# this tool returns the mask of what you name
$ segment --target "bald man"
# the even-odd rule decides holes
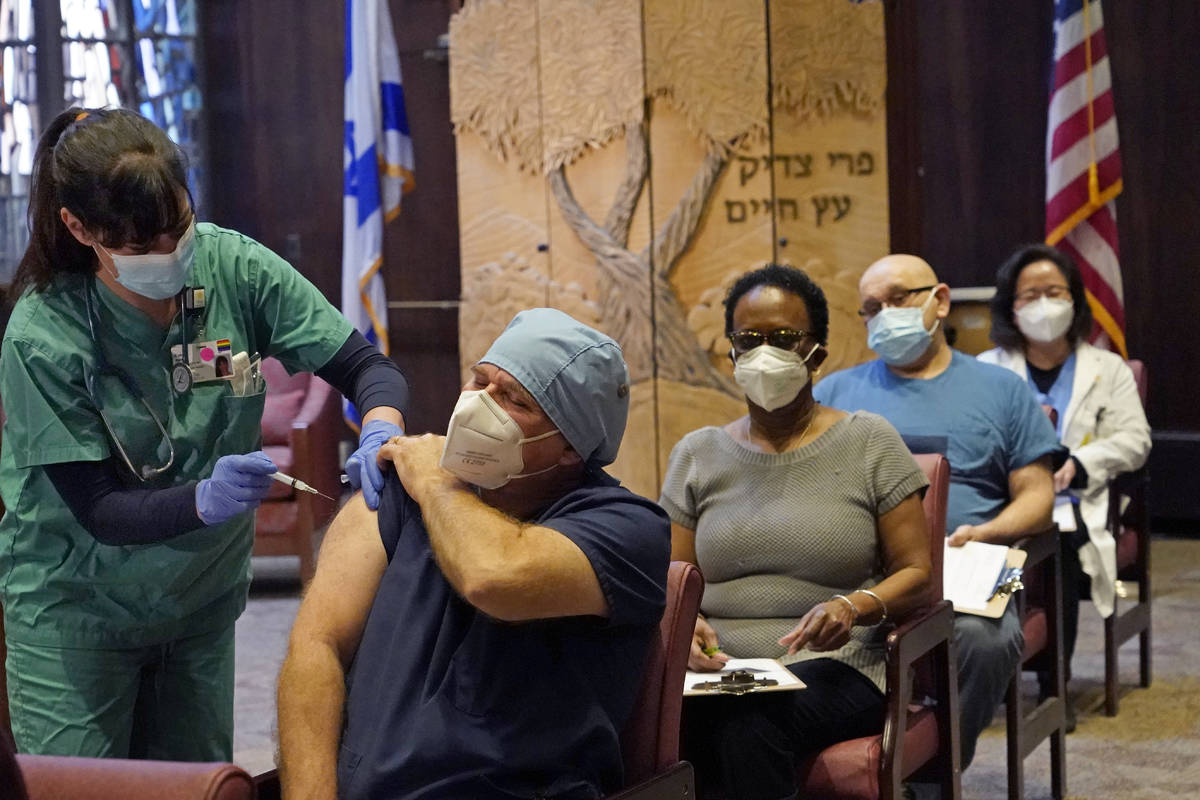
[[[950,349],[942,326],[950,308],[949,287],[940,281],[928,263],[912,255],[890,255],[869,266],[859,282],[860,312],[868,329],[868,344],[880,358],[831,375],[815,385],[816,401],[847,411],[864,410],[882,415],[896,428],[914,453],[941,453],[948,458],[951,470],[947,524],[949,543],[956,547],[973,540],[1006,545],[1050,527],[1053,502],[1052,462],[1062,452],[1054,430],[1026,383],[1013,373]],[[955,627],[959,674],[963,768],[972,760],[978,735],[990,722],[1020,658],[1024,642],[1014,603],[999,619],[957,613]]]

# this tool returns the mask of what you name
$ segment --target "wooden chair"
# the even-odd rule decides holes
[[[693,564],[676,560],[669,567],[666,606],[659,627],[659,636],[653,637],[641,679],[639,694],[630,717],[621,734],[621,746],[625,772],[626,788],[608,800],[693,800],[695,796],[694,778],[690,764],[679,760],[680,720],[687,660],[703,590],[703,580],[699,569]],[[259,800],[279,800],[281,790],[276,769],[255,777]]]
[[[838,743],[805,760],[799,767],[801,795],[842,800],[896,800],[902,796],[902,782],[908,778],[940,783],[943,800],[959,800],[961,783],[957,673],[954,650],[952,605],[942,598],[942,575],[948,491],[950,481],[949,464],[943,455],[915,455],[931,483],[923,502],[930,538],[930,552],[933,570],[929,604],[909,615],[887,639],[887,710],[883,734]],[[933,698],[933,706],[913,704],[914,695]]]
[[[1149,476],[1148,465],[1120,476],[1109,485],[1109,527],[1116,543],[1117,578],[1125,582],[1136,583],[1138,590],[1138,602],[1122,612],[1119,608],[1121,597],[1114,598],[1114,611],[1104,622],[1105,656],[1105,712],[1107,716],[1117,715],[1119,702],[1119,685],[1118,652],[1121,645],[1135,635],[1139,636],[1140,686],[1149,687],[1151,683],[1151,614]],[[1128,361],[1144,408],[1147,400],[1148,380],[1144,363],[1138,360]]]
[[[1050,739],[1051,763],[1051,791],[1055,800],[1062,800],[1066,795],[1065,732],[1065,667],[1062,629],[1063,619],[1062,596],[1062,538],[1056,526],[1047,531],[1025,539],[1017,545],[1028,553],[1024,568],[1025,591],[1015,593],[1010,601],[1017,603],[1025,641],[1021,662],[1010,681],[1006,698],[1007,732],[1008,795],[1011,800],[1023,798],[1024,760],[1046,738]],[[1027,713],[1023,709],[1020,687],[1022,671],[1049,672],[1052,692]]]
[[[1065,663],[1063,641],[1063,612],[1062,537],[1056,525],[1045,532],[1025,539],[1016,545],[1027,553],[1024,569],[1025,590],[1014,595],[1009,602],[1017,603],[1025,642],[1021,662],[1010,681],[1006,696],[1008,792],[1009,800],[1021,800],[1024,788],[1024,760],[1045,738],[1050,738],[1051,762],[1051,789],[1054,800],[1062,800],[1066,792],[1065,738],[1066,719]],[[1049,673],[1052,692],[1027,713],[1023,709],[1020,687],[1021,672],[1029,670]],[[1057,414],[1051,406],[1042,405],[1052,424],[1057,423]]]
[[[267,394],[263,419],[263,449],[281,471],[307,483],[322,493],[335,498],[340,495],[338,445],[343,426],[340,410],[340,396],[324,381],[309,373],[290,375],[278,360],[269,358],[262,361],[262,371],[267,383]],[[295,555],[299,557],[301,581],[307,584],[315,569],[314,534],[336,512],[336,502],[277,483],[256,511],[253,555]]]

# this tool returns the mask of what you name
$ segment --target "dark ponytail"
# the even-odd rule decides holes
[[[30,195],[27,219],[30,232],[30,240],[16,272],[9,294],[15,302],[26,287],[33,286],[37,292],[44,290],[51,279],[55,266],[62,271],[88,272],[93,252],[77,243],[59,217],[58,192],[54,182],[52,163],[54,149],[66,129],[83,110],[79,108],[71,108],[58,115],[44,131],[35,151],[30,182]]]
[[[93,250],[77,241],[60,218],[60,209],[66,207],[106,248],[147,247],[162,233],[182,233],[191,219],[191,196],[187,187],[185,154],[158,127],[140,115],[124,109],[90,110],[74,107],[59,114],[44,131],[36,149],[31,177],[28,216],[30,240],[14,277],[10,295],[15,299],[27,288],[43,292],[59,273],[92,274],[98,266]]]

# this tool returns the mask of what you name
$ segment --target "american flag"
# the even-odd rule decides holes
[[[1100,0],[1055,0],[1054,70],[1047,129],[1046,242],[1069,254],[1080,267],[1095,322],[1091,341],[1109,347],[1127,357],[1124,332],[1123,292],[1118,256],[1118,242],[1114,199],[1122,190],[1121,166],[1110,67],[1105,41]]]

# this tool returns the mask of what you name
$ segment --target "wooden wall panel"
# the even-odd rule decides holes
[[[728,223],[727,206],[772,197],[771,173],[765,169],[742,184],[735,166],[738,159],[769,151],[769,86],[767,4],[754,0],[701,4],[672,0],[650,0],[645,7],[648,89],[656,96],[651,107],[651,218],[657,236],[673,229],[682,232],[667,237],[677,245],[654,252],[651,266],[670,290],[655,295],[655,357],[657,364],[653,403],[636,410],[643,414],[653,413],[657,424],[653,451],[648,442],[640,464],[644,471],[656,470],[653,490],[656,496],[672,447],[686,434],[706,425],[721,425],[746,413],[743,395],[732,379],[721,303],[729,283],[748,268],[773,260],[773,218],[763,205]]]
[[[919,116],[923,182],[920,219],[922,254],[951,286],[992,285],[998,264],[1020,243],[1040,240],[1044,233],[1044,159],[1052,11],[1052,3],[1013,3],[991,0],[975,3],[936,0],[919,4],[917,63],[920,77]]]
[[[411,390],[410,410],[406,420],[410,431],[444,433],[462,384],[458,367],[458,303],[461,285],[458,225],[455,141],[449,124],[449,70],[445,52],[437,50],[437,37],[447,31],[450,13],[458,7],[457,0],[391,0],[393,23],[400,55],[407,111],[414,151],[416,190],[404,197],[400,216],[386,226],[384,245],[384,275],[389,301],[407,304],[402,308],[391,308],[388,317],[391,355],[410,380]]]
[[[461,239],[464,283],[461,332],[463,365],[476,359],[514,311],[545,301],[608,333],[621,342],[632,377],[630,418],[622,450],[611,471],[637,492],[656,497],[669,450],[684,434],[704,425],[723,423],[745,413],[744,397],[732,380],[721,302],[731,280],[749,268],[776,258],[775,174],[770,131],[772,82],[768,52],[768,6],[757,0],[523,0],[503,4],[470,1],[451,23],[452,114],[458,138]],[[781,137],[786,146],[854,147],[853,175],[831,177],[825,169],[814,187],[825,192],[852,182],[859,214],[836,229],[796,223],[791,254],[827,259],[817,279],[832,282],[831,298],[849,298],[864,262],[884,253],[887,222],[882,13],[836,0],[804,0],[802,12],[780,12],[780,48],[826,47],[829,35],[849,34],[850,47],[826,48],[823,62],[781,53],[777,101],[796,121]],[[840,355],[852,364],[866,354],[856,318],[842,339],[855,344]],[[869,50],[871,70],[845,67],[847,52],[860,57]],[[853,315],[856,301],[839,302],[840,320]]]
[[[208,107],[209,220],[250,235],[288,259],[336,304],[340,305],[342,155],[343,17],[310,3],[309,13],[297,13],[292,3],[281,0],[213,0],[202,5],[205,101]]]
[[[1167,0],[1155,3],[1104,2],[1104,10],[1120,135],[1125,189],[1116,202],[1126,305],[1127,337],[1132,354],[1146,360],[1150,375],[1149,416],[1153,428],[1200,432],[1200,349],[1194,336],[1196,311],[1200,306],[1200,281],[1195,280],[1200,257],[1200,142],[1200,73],[1195,44],[1200,40],[1200,5],[1190,0]],[[1176,473],[1194,475],[1194,466],[1200,455],[1195,436],[1190,438],[1190,464]],[[1194,497],[1186,480],[1169,489]],[[1196,517],[1200,517],[1200,504],[1194,503]]]
[[[537,172],[544,153],[540,128],[541,98],[538,89],[538,0],[513,0],[502,13],[457,14],[451,22],[451,118],[457,121],[458,184],[462,287],[462,303],[459,316],[460,366],[464,375],[519,310],[549,304],[551,275],[546,184]],[[462,42],[488,42],[492,47],[463,47]],[[488,106],[489,99],[502,96],[504,103]],[[477,119],[471,130],[463,116]]]
[[[341,287],[344,8],[310,0],[215,0],[202,4],[203,85],[209,117],[210,220],[253,236],[285,257],[340,307]],[[384,273],[390,301],[448,303],[444,308],[393,310],[388,314],[392,355],[409,379],[412,395],[408,419],[411,431],[444,431],[459,387],[457,302],[460,291],[454,140],[449,127],[448,71],[445,61],[426,57],[459,4],[454,0],[390,0],[405,81],[406,105],[414,144],[418,190],[405,197],[401,215],[385,229]]]
[[[908,90],[889,109],[893,179],[893,241],[926,257],[952,286],[991,285],[997,265],[1021,242],[1040,240],[1044,230],[1044,144],[1052,36],[1050,3],[1016,4],[1002,0],[925,0],[920,3],[887,3],[889,34],[900,46],[890,50],[890,82]],[[1200,6],[1190,0],[1165,0],[1153,4],[1103,2],[1120,135],[1125,190],[1116,202],[1126,305],[1127,335],[1131,353],[1147,361],[1151,378],[1148,415],[1155,430],[1200,430],[1200,407],[1192,400],[1200,391],[1200,351],[1183,336],[1200,301],[1200,283],[1193,278],[1200,251],[1194,232],[1200,225],[1200,156],[1195,132],[1200,126],[1200,72],[1195,67],[1194,43],[1200,35]],[[920,102],[907,102],[915,83]]]
[[[810,0],[803,3],[775,3],[770,6],[771,77],[776,104],[772,118],[770,157],[775,203],[776,258],[805,269],[824,289],[830,308],[829,356],[821,370],[823,375],[873,358],[858,311],[857,281],[866,267],[889,252],[889,209],[886,107],[887,62],[882,4],[850,5],[836,1]],[[741,175],[755,165],[740,161]]]

